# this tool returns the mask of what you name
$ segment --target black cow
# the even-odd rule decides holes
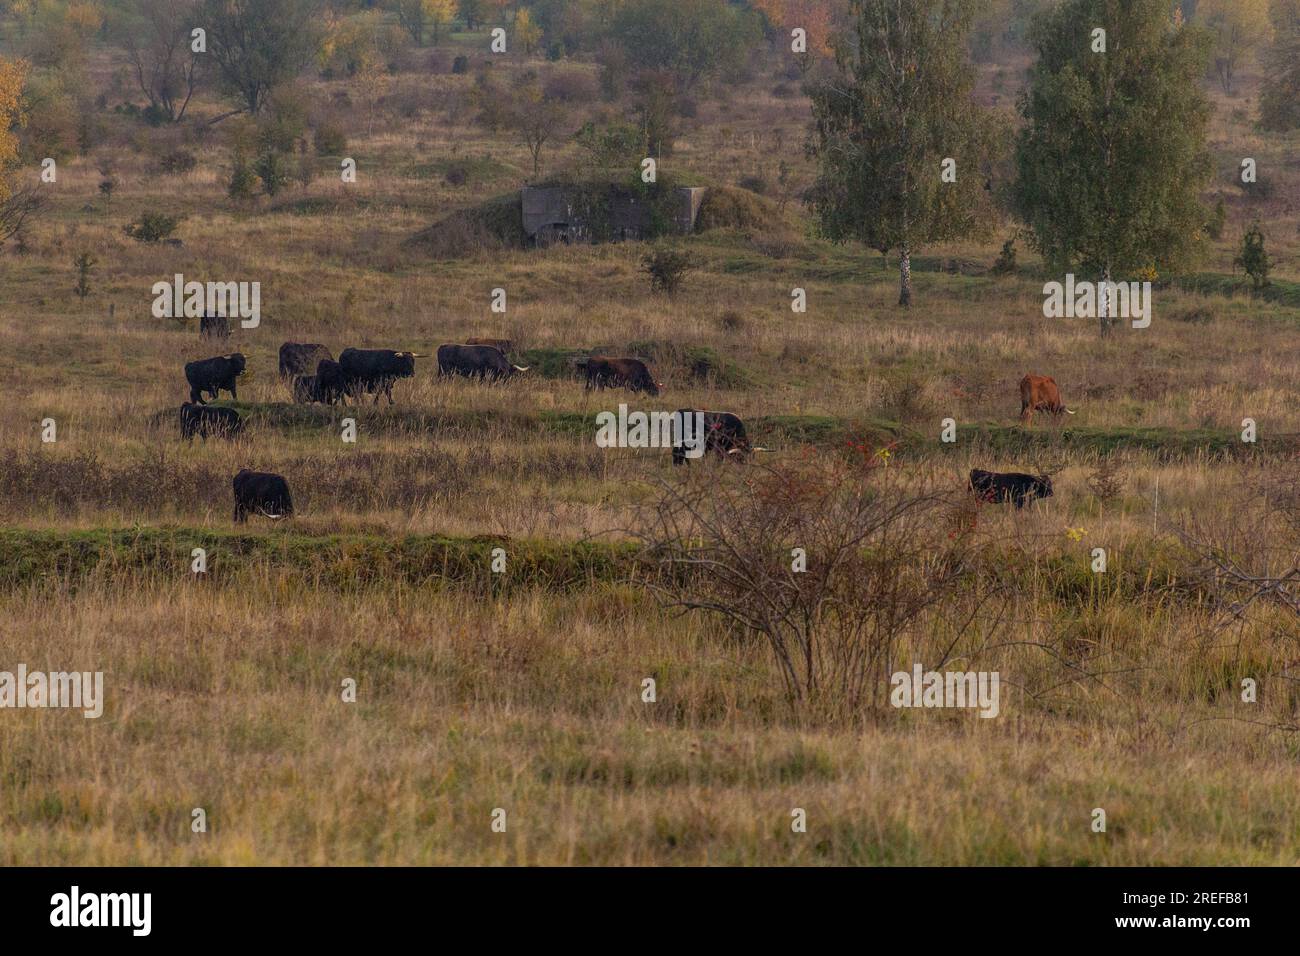
[[[1045,498],[1054,496],[1051,478],[1045,475],[1036,476],[1020,473],[995,473],[974,468],[970,473],[969,484],[970,489],[985,500],[998,503],[1013,502],[1018,510],[1036,498]]]
[[[233,521],[244,522],[249,512],[256,513],[275,519],[291,516],[294,509],[289,489],[285,478],[277,474],[256,472],[243,469],[233,478],[233,485],[235,504]]]
[[[374,394],[376,405],[381,392],[386,395],[390,404],[394,404],[391,392],[393,383],[400,378],[414,377],[415,353],[380,349],[362,349],[348,348],[341,353],[338,362],[346,379],[347,391],[354,395],[364,392]]]
[[[513,365],[499,348],[483,345],[442,344],[437,351],[439,375],[461,375],[473,378],[494,379],[505,379],[517,373],[527,372],[528,368]]]
[[[609,358],[601,356],[592,356],[585,361],[576,363],[576,368],[586,373],[586,389],[612,387],[625,387],[634,392],[644,391],[653,396],[658,396],[664,384],[655,380],[643,362],[633,358]]]
[[[332,405],[344,398],[350,391],[349,379],[339,363],[329,359],[323,359],[318,363],[314,380],[314,397],[310,400]]]
[[[334,360],[330,350],[322,344],[284,342],[279,349],[279,375],[286,378],[299,375],[311,375],[321,360]]]
[[[230,333],[228,319],[224,316],[213,316],[205,315],[200,318],[200,336],[204,338],[228,338]]]
[[[191,387],[190,402],[203,405],[202,392],[208,392],[214,401],[222,390],[230,391],[232,399],[237,399],[236,386],[236,379],[244,373],[246,364],[244,356],[240,353],[189,362],[185,366],[185,376]]]
[[[733,458],[741,462],[754,449],[751,445],[742,420],[732,413],[691,409],[680,409],[674,415],[689,419],[681,427],[680,436],[697,442],[701,437],[695,432],[696,425],[695,414],[702,414],[704,430],[704,453],[713,452],[721,458]],[[683,445],[674,445],[672,452],[673,465],[685,464],[688,460],[686,453],[688,449]]]
[[[180,407],[180,430],[182,439],[191,440],[196,435],[205,440],[210,436],[233,438],[242,432],[243,422],[237,411],[229,408],[210,407],[199,404],[186,403]]]

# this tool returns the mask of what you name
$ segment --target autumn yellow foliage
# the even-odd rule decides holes
[[[0,57],[0,203],[7,201],[11,194],[11,188],[6,176],[7,171],[17,160],[18,142],[15,130],[23,124],[21,105],[22,93],[29,66],[24,60],[7,60]]]

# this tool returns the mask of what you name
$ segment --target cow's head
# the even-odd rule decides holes
[[[1053,487],[1051,478],[1047,475],[1040,475],[1035,479],[1034,486],[1034,490],[1037,497],[1045,498],[1053,496]]]

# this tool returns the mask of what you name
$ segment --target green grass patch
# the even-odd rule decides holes
[[[1163,462],[1201,458],[1227,460],[1300,454],[1300,435],[1262,435],[1254,445],[1241,442],[1239,433],[1231,430],[1124,427],[1098,428],[1046,426],[1035,428],[993,423],[958,424],[956,443],[941,442],[937,427],[932,435],[895,421],[816,415],[779,415],[745,417],[752,442],[779,448],[808,444],[826,447],[843,446],[850,442],[871,447],[893,445],[896,453],[910,457],[966,451],[972,446],[1003,460],[1038,456],[1099,457],[1122,451],[1139,451]],[[596,433],[596,413],[567,410],[486,410],[452,409],[434,411],[403,405],[300,405],[284,403],[221,402],[216,404],[237,409],[251,428],[269,428],[294,436],[307,437],[338,428],[344,417],[356,417],[368,433],[391,434],[433,433],[441,437],[518,437],[560,435],[587,441]],[[522,355],[544,377],[569,377],[568,350],[529,350]],[[154,414],[153,423],[161,429],[175,429],[176,410],[168,408]]]
[[[398,538],[365,534],[308,535],[295,532],[290,525],[266,533],[185,528],[131,528],[80,530],[0,530],[0,589],[10,590],[37,585],[65,587],[96,581],[126,584],[177,578],[189,579],[202,586],[233,586],[244,580],[265,580],[268,575],[283,585],[346,592],[446,586],[467,587],[484,595],[535,587],[565,590],[626,581],[633,571],[632,546],[608,543],[527,541],[485,536],[466,538],[415,535]],[[205,550],[209,570],[201,576],[191,572],[192,551],[197,547]],[[506,550],[506,571],[492,572],[493,549]]]
[[[1256,289],[1248,277],[1217,273],[1199,273],[1174,280],[1175,286],[1184,291],[1202,295],[1217,295],[1229,298],[1240,297],[1249,297],[1294,308],[1300,308],[1300,282],[1273,279],[1266,285]]]

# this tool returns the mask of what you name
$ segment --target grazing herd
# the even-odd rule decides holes
[[[414,377],[417,353],[384,349],[345,348],[336,361],[329,348],[321,344],[284,342],[279,351],[279,376],[290,381],[294,402],[334,404],[371,393],[377,405],[381,393],[393,405],[392,386],[400,379]],[[246,358],[239,352],[186,363],[184,370],[191,397],[180,409],[181,438],[235,438],[243,433],[243,422],[236,409],[207,406],[205,396],[216,401],[224,390],[237,400],[237,380],[246,374]],[[464,344],[447,343],[437,348],[438,374],[490,381],[505,380],[529,370],[508,360],[514,344],[505,338],[468,338]],[[234,477],[235,522],[244,522],[250,513],[277,519],[293,515],[294,508],[287,481],[283,476],[243,469]],[[621,388],[658,397],[664,387],[640,359],[593,356],[573,363],[576,371],[585,376],[585,389]],[[1036,499],[1054,495],[1050,476],[971,470],[968,489],[987,502],[1014,504],[1017,510]],[[742,461],[752,453],[766,450],[752,446],[742,420],[731,412],[679,409],[678,416],[701,414],[704,426],[704,451],[723,459]],[[1055,416],[1075,413],[1064,405],[1054,379],[1028,373],[1020,380],[1021,422],[1028,427],[1036,410]],[[687,464],[686,448],[679,445],[672,449],[673,465]],[[204,328],[204,336],[221,335],[215,328]]]

